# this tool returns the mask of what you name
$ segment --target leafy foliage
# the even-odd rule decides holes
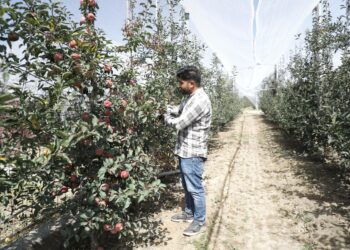
[[[4,118],[1,122],[0,177],[1,202],[12,214],[25,207],[33,208],[35,218],[57,207],[75,219],[66,230],[66,246],[89,238],[94,249],[97,245],[97,241],[133,237],[142,237],[142,241],[156,236],[159,229],[150,227],[149,215],[137,209],[146,202],[156,202],[165,186],[155,177],[159,171],[174,165],[174,131],[164,126],[159,118],[168,103],[177,104],[181,98],[174,83],[174,72],[185,63],[198,65],[207,73],[206,84],[214,104],[214,131],[229,121],[238,113],[240,106],[239,98],[232,88],[233,79],[223,75],[217,59],[212,69],[205,69],[200,62],[205,47],[192,37],[187,27],[184,11],[180,7],[178,1],[170,1],[171,11],[167,17],[160,9],[156,16],[151,13],[155,7],[151,1],[140,1],[140,12],[127,22],[123,30],[125,45],[115,47],[94,24],[98,10],[98,3],[93,0],[82,0],[80,7],[82,17],[80,24],[73,22],[64,6],[56,2],[37,0],[10,1],[0,0],[0,37],[3,42],[0,46],[1,70],[13,76],[0,92],[0,115]],[[8,49],[15,45],[22,51],[17,54]],[[143,229],[146,233],[140,234]]]
[[[281,127],[301,141],[309,150],[319,152],[325,157],[333,159],[337,161],[346,168],[350,168],[350,126],[349,100],[350,82],[349,69],[350,65],[349,48],[349,30],[348,21],[345,16],[340,17],[337,21],[333,22],[327,1],[322,1],[323,11],[320,15],[318,9],[314,10],[313,29],[305,34],[305,46],[303,50],[297,51],[290,61],[287,67],[282,67],[264,81],[264,90],[260,96],[261,107],[269,119],[279,123]],[[333,64],[334,55],[341,55],[341,61],[339,66]]]

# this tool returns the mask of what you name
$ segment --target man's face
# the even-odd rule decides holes
[[[192,81],[180,80],[179,81],[179,89],[182,94],[188,95],[192,93],[193,89],[193,83]]]

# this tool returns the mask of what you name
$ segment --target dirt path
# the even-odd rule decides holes
[[[254,250],[277,249],[350,249],[350,185],[339,177],[339,171],[297,155],[290,143],[282,133],[266,122],[260,112],[252,110],[245,110],[243,114],[228,126],[226,130],[218,135],[216,141],[220,146],[211,152],[206,163],[205,172],[205,184],[207,196],[207,232],[193,237],[184,237],[181,232],[186,228],[187,224],[170,222],[170,218],[173,213],[178,212],[181,208],[167,209],[163,210],[159,215],[168,231],[168,238],[166,242],[159,245],[153,245],[145,249],[167,249],[171,250],[204,249],[250,249]],[[181,197],[181,188],[177,193]]]

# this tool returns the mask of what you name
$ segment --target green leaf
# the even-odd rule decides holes
[[[83,213],[79,215],[80,219],[83,219],[81,220],[85,221],[89,220],[89,216],[88,218],[87,214]]]
[[[72,162],[69,156],[65,153],[59,152],[61,153],[58,153],[56,154],[57,158],[60,158],[64,160],[68,163],[72,163]]]
[[[100,181],[104,180],[105,179],[105,175],[107,170],[108,169],[104,166],[100,168],[98,172],[98,177]]]
[[[93,116],[92,120],[92,124],[95,128],[98,124],[98,120],[96,116]]]
[[[7,93],[3,94],[0,94],[0,106],[2,103],[2,105],[6,104],[6,102],[13,100],[16,98],[14,95]]]
[[[138,199],[138,203],[142,202],[145,198],[144,194],[141,194]]]
[[[125,201],[124,206],[123,210],[124,209],[125,211],[128,207],[129,209],[130,204],[131,206],[131,201],[128,197]]]

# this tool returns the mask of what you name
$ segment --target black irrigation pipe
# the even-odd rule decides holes
[[[157,176],[158,178],[162,178],[167,176],[180,174],[180,170],[174,170],[172,171],[168,171],[159,173]]]

